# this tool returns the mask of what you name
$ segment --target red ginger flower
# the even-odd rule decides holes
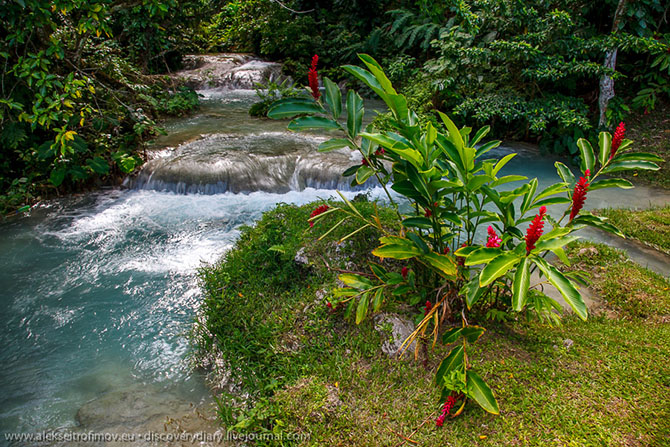
[[[609,158],[610,160],[614,157],[624,138],[625,134],[625,123],[621,121],[616,129],[612,140],[610,157]]]
[[[433,307],[431,302],[430,301],[426,301],[425,305],[425,309],[424,316],[428,315],[428,314],[432,308]]]
[[[496,248],[500,247],[502,240],[496,233],[493,227],[489,226],[487,232],[488,230],[488,239],[485,247],[489,247]]]
[[[324,204],[318,207],[310,214],[310,218],[312,218],[319,215],[323,213],[329,209],[329,206]],[[310,227],[314,227],[314,223],[315,222],[311,221],[309,223]]]
[[[579,182],[575,186],[572,198],[572,207],[569,221],[572,221],[578,214],[582,208],[584,204],[589,185],[588,178],[590,175],[590,170],[586,170],[585,174],[586,178],[581,176]]]
[[[441,415],[437,418],[436,422],[436,426],[442,427],[445,420],[448,415],[455,404],[457,400],[450,394],[444,404]]]
[[[384,155],[385,153],[385,148],[381,147],[375,151],[375,155],[378,156]]]
[[[425,212],[425,217],[430,218],[432,215],[432,211],[430,209],[426,209]]]
[[[402,278],[406,280],[407,278],[408,273],[408,269],[407,267],[403,267],[401,271]]]
[[[367,159],[365,158],[363,158],[361,162],[361,165],[365,166],[369,166],[369,163]]]
[[[309,87],[310,87],[312,95],[315,100],[319,100],[321,94],[319,90],[319,86],[318,75],[316,68],[318,61],[319,56],[315,54],[312,59],[311,67],[310,68],[308,74]]]
[[[527,233],[525,238],[526,244],[526,250],[528,255],[535,247],[535,244],[542,234],[544,225],[543,219],[546,214],[546,206],[541,206],[539,212],[535,217],[527,230]]]

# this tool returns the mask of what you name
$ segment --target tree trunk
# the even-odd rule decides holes
[[[615,97],[614,86],[614,81],[609,75],[605,74],[601,77],[600,84],[599,107],[600,114],[599,117],[599,127],[604,127],[607,123],[606,113],[608,104],[611,99]],[[622,18],[628,0],[619,0],[619,3],[615,12],[613,23],[612,32],[613,34],[617,32],[619,24]],[[614,48],[607,51],[605,55],[605,60],[603,66],[610,69],[615,70],[618,48]]]

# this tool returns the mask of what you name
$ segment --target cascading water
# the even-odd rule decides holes
[[[31,215],[0,224],[0,270],[1,310],[5,322],[0,328],[0,429],[3,433],[30,432],[59,428],[125,433],[161,429],[166,417],[188,413],[190,404],[211,401],[202,376],[188,367],[186,334],[197,311],[200,295],[195,274],[201,262],[215,262],[236,239],[239,224],[248,224],[279,202],[302,204],[319,198],[336,197],[334,188],[347,189],[349,182],[340,178],[339,173],[361,160],[344,151],[319,155],[315,146],[329,136],[286,132],[286,122],[250,118],[246,113],[255,96],[250,90],[204,91],[204,104],[198,115],[167,123],[168,135],[155,142],[153,157],[136,178],[128,180],[129,189],[99,193],[54,201],[36,208]],[[552,158],[540,157],[533,148],[501,147],[491,154],[500,157],[514,150],[520,154],[505,168],[505,174],[521,174],[540,179],[540,188],[557,181]],[[643,188],[628,190],[600,190],[589,193],[587,207],[620,206],[644,207],[668,202],[669,193]],[[236,65],[250,63],[244,57]],[[371,196],[382,197],[377,188]]]

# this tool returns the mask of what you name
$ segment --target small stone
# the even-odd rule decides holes
[[[405,318],[395,314],[382,313],[374,316],[375,328],[382,336],[382,350],[388,357],[395,357],[400,355],[400,349],[404,341],[411,335],[415,328],[413,322]],[[414,352],[416,341],[413,341],[405,351],[405,354]]]
[[[566,339],[563,341],[563,345],[568,351],[573,346],[574,342],[574,341],[570,339]]]
[[[299,249],[294,258],[294,262],[300,265],[309,265],[309,260],[306,255],[305,252],[305,247],[303,247]]]

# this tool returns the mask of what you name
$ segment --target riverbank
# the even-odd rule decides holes
[[[571,250],[580,266],[585,255],[592,266],[615,272],[614,265],[625,269],[619,273],[638,277],[623,288],[614,288],[609,276],[591,274],[592,289],[609,294],[600,311],[584,322],[566,314],[560,326],[551,327],[536,319],[490,320],[496,314],[483,311],[472,315],[470,324],[480,323],[489,328],[469,359],[493,389],[502,411],[496,417],[469,403],[462,414],[437,428],[435,423],[441,404],[433,381],[436,368],[449,349],[438,343],[434,351],[420,351],[418,361],[392,359],[381,351],[396,326],[393,321],[410,323],[424,313],[420,304],[412,307],[387,302],[381,316],[356,325],[344,317],[345,309],[331,309],[328,305],[338,272],[359,269],[378,239],[369,228],[341,245],[333,242],[354,229],[344,224],[320,242],[317,238],[336,221],[324,219],[310,229],[307,220],[317,203],[300,207],[283,205],[265,215],[254,227],[245,227],[237,244],[218,264],[201,270],[206,324],[216,342],[199,340],[203,352],[215,352],[233,367],[230,382],[244,394],[226,393],[218,394],[220,420],[232,431],[300,434],[310,439],[300,445],[559,445],[571,443],[582,445],[657,445],[670,436],[670,420],[663,396],[667,393],[667,348],[670,336],[666,323],[670,298],[668,281],[655,275],[650,286],[644,269],[629,270],[629,261],[608,249],[597,246],[595,255],[586,244]],[[359,203],[364,214],[374,214],[374,203]],[[381,208],[380,219],[385,223],[388,211]],[[646,299],[654,303],[639,312]]]

